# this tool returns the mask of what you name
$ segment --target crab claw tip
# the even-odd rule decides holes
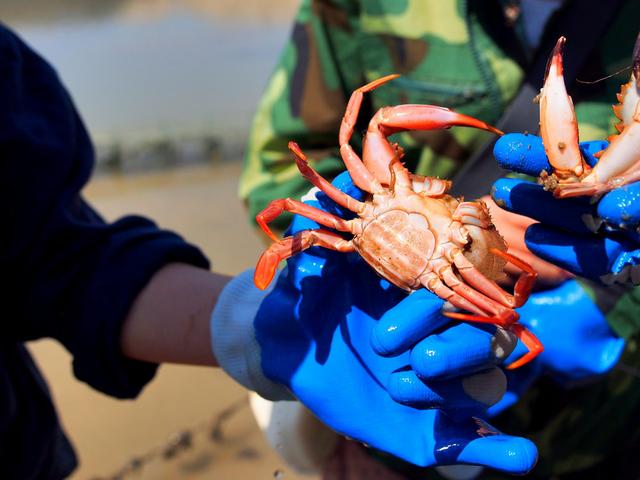
[[[554,76],[562,76],[563,72],[563,60],[562,55],[564,46],[566,42],[566,38],[562,35],[558,40],[549,58],[547,65],[545,76],[545,80],[547,79],[550,73]]]
[[[504,136],[504,132],[497,128],[491,125],[481,121],[477,121],[480,123],[471,125],[485,130],[500,136]]]

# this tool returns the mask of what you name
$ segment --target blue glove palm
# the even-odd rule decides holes
[[[538,357],[542,366],[564,383],[578,382],[608,372],[617,362],[624,347],[624,340],[615,336],[607,324],[605,317],[577,281],[570,280],[554,289],[533,294],[527,303],[517,311],[521,314],[521,323],[534,330],[546,348]],[[519,344],[510,357],[516,359],[526,352],[526,348]]]
[[[624,349],[625,341],[614,334],[609,327],[604,316],[576,280],[569,280],[556,288],[532,294],[526,304],[517,310],[521,314],[520,322],[532,331],[540,339],[545,349],[532,363],[522,368],[507,372],[508,390],[502,400],[489,409],[490,416],[496,415],[517,402],[519,398],[541,373],[547,374],[567,387],[588,381],[608,372],[616,365]],[[528,351],[520,342],[506,362],[515,361]]]
[[[527,246],[534,254],[579,276],[608,283],[629,283],[638,284],[640,280],[640,237],[636,231],[640,221],[640,183],[629,184],[606,194],[596,205],[588,198],[556,199],[539,185],[521,179],[501,179],[494,184],[492,195],[497,204],[510,211],[530,217],[542,223],[529,226],[525,239]],[[494,154],[501,167],[529,175],[538,176],[542,170],[551,170],[540,138],[534,135],[508,134],[499,139],[494,149]],[[593,166],[598,160],[592,155],[606,147],[606,142],[582,142],[581,149],[586,160]]]
[[[439,313],[443,302],[424,290],[409,296],[380,278],[355,254],[342,254],[314,247],[290,259],[275,288],[263,302],[255,320],[256,337],[261,348],[262,368],[268,378],[287,387],[324,422],[339,432],[417,465],[424,466],[464,463],[480,464],[515,473],[525,473],[534,466],[537,456],[536,447],[528,440],[501,434],[481,420],[470,416],[469,412],[477,413],[498,399],[493,392],[484,392],[482,378],[495,377],[498,369],[489,369],[500,360],[492,349],[493,333],[466,325],[458,325],[460,336]],[[428,383],[419,379],[408,369],[410,353],[386,357],[377,354],[374,349],[391,356],[417,338],[422,338],[436,329],[458,352],[468,350],[476,354],[438,360]],[[353,196],[363,196],[343,174],[335,184]],[[306,218],[295,217],[290,233],[318,226]],[[408,326],[397,335],[392,328],[393,319],[406,316],[412,319]],[[325,210],[345,214],[319,193]],[[450,414],[434,409],[447,405]],[[377,325],[388,334],[374,334]],[[472,377],[468,374],[484,370]]]

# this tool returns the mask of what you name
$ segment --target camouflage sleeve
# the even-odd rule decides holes
[[[287,145],[289,140],[295,140],[309,157],[314,168],[327,178],[332,178],[344,168],[338,156],[337,133],[348,98],[347,93],[351,84],[358,84],[362,78],[356,53],[358,43],[353,38],[356,7],[345,1],[323,2],[304,0],[297,14],[290,38],[271,77],[255,116],[240,184],[240,195],[247,204],[251,222],[255,216],[271,199],[287,197],[298,198],[312,186],[299,174]],[[284,214],[273,224],[282,229],[290,219]]]
[[[290,38],[259,106],[249,142],[239,194],[247,203],[251,218],[273,198],[299,196],[309,188],[308,182],[301,178],[287,149],[288,140],[296,140],[311,159],[313,166],[325,177],[331,178],[344,168],[337,154],[339,127],[350,93],[363,84],[390,73],[400,73],[401,77],[366,96],[355,132],[363,131],[375,108],[406,103],[442,105],[493,123],[516,92],[523,74],[516,63],[484,28],[484,23],[500,21],[484,8],[463,8],[462,2],[443,2],[439,0],[411,0],[404,2],[363,2],[359,0],[303,0]],[[401,144],[405,154],[403,160],[412,171],[421,175],[450,176],[478,148],[491,136],[487,132],[471,129],[453,129],[425,132],[407,132],[396,135],[393,140]],[[360,151],[361,136],[355,134],[352,141],[355,150]],[[277,226],[284,226],[288,219],[283,216]]]
[[[605,315],[610,328],[619,336],[628,340],[629,339],[640,336],[640,287],[634,287],[627,285],[616,284],[614,285],[605,285],[581,279],[581,284],[590,295],[592,299],[598,306]]]

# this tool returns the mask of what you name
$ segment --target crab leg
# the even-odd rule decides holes
[[[443,312],[443,315],[454,319],[466,321],[493,324],[512,332],[525,344],[529,352],[519,359],[505,368],[509,369],[515,369],[531,361],[544,350],[540,341],[527,329],[518,323],[519,316],[517,312],[510,308],[506,308],[490,299],[468,287],[462,282],[460,282],[450,269],[442,271],[445,281],[455,292],[486,309],[492,316],[452,312]],[[477,313],[477,308],[471,309],[465,309]],[[518,284],[516,284],[516,291],[518,291]],[[516,294],[516,302],[518,297]]]
[[[296,157],[296,163],[299,170],[305,178],[322,191],[330,198],[339,205],[353,212],[360,213],[364,212],[367,208],[367,204],[359,201],[346,194],[338,189],[325,179],[308,164],[307,158],[297,143],[290,141],[287,147],[293,152]]]
[[[528,363],[538,356],[545,349],[540,341],[532,332],[522,325],[518,323],[508,323],[497,321],[498,319],[491,317],[484,317],[480,316],[454,312],[443,312],[444,316],[458,320],[473,322],[494,324],[507,330],[515,334],[520,341],[522,341],[529,351],[519,359],[505,367],[509,371],[520,367]]]
[[[539,95],[540,117],[540,131],[547,156],[552,167],[555,180],[559,182],[576,182],[591,168],[584,161],[579,148],[578,127],[572,100],[567,93],[563,76],[563,67],[562,50],[566,41],[565,37],[560,37],[556,44],[548,62],[544,85]]]
[[[364,164],[349,144],[363,99],[363,94],[373,90],[383,84],[400,76],[393,74],[379,79],[355,90],[351,96],[341,125],[339,138],[341,154],[356,186],[370,193],[381,192],[380,182],[389,184],[390,176],[389,165],[395,156],[402,157],[402,149],[396,144],[390,144],[385,137],[393,133],[408,130],[428,130],[449,128],[454,125],[469,126],[488,130],[501,135],[500,131],[483,122],[472,117],[457,113],[443,107],[424,105],[403,105],[395,107],[386,107],[378,111],[370,123],[364,145]],[[451,183],[445,180],[411,175],[416,191],[423,191],[431,195],[441,195],[450,189]],[[371,143],[383,145],[374,146],[372,154],[367,149],[373,134],[374,139]],[[396,175],[400,175],[399,168],[401,164],[393,166]],[[389,112],[388,120],[383,112]]]
[[[491,320],[487,323],[495,323],[501,326],[507,326],[517,321],[519,316],[513,309],[503,305],[480,292],[468,286],[458,278],[450,267],[445,267],[440,273],[446,285],[461,296],[473,303],[480,308],[487,314],[491,315]]]
[[[383,107],[376,113],[369,124],[363,147],[363,155],[364,163],[382,184],[389,184],[389,173],[388,166],[398,147],[389,143],[387,137],[395,133],[412,130],[424,130],[447,129],[453,126],[466,126],[478,128],[502,135],[501,131],[475,118],[455,112],[447,108],[429,105],[408,105],[403,105]]]
[[[452,186],[452,182],[449,180],[445,180],[434,177],[424,176],[413,174],[411,174],[411,177],[413,185],[413,190],[418,193],[422,192],[430,196],[439,196],[448,192]]]
[[[278,239],[267,225],[285,211],[304,216],[322,225],[345,232],[356,233],[356,226],[360,224],[360,219],[346,220],[314,207],[298,201],[288,198],[283,199],[277,199],[270,202],[269,205],[256,216],[256,221],[263,231],[273,240],[277,243]]]
[[[598,162],[589,175],[583,178],[581,183],[561,185],[556,194],[557,197],[561,198],[585,195],[596,195],[604,193],[629,183],[640,180],[640,102],[638,102],[632,120],[632,124],[626,125],[620,135],[612,137],[610,145],[602,154]]]
[[[449,180],[443,180],[436,177],[433,177],[418,175],[409,172],[409,177],[412,184],[412,190],[417,193],[423,193],[428,196],[441,196],[450,190],[452,186],[452,182]],[[404,150],[399,144],[393,143],[391,145],[395,153],[394,157],[396,157],[400,160],[404,155]]]
[[[349,144],[356,122],[363,98],[363,94],[370,91],[387,82],[399,77],[398,73],[383,77],[357,89],[352,94],[348,103],[341,125],[339,133],[340,152],[343,160],[350,174],[355,185],[361,189],[370,193],[378,193],[383,191],[382,187],[377,179],[367,169],[362,161]]]
[[[509,330],[514,333],[517,337],[527,348],[529,352],[506,367],[507,370],[512,370],[524,365],[531,361],[544,351],[544,347],[540,341],[532,332],[522,325],[518,323],[511,325]]]
[[[454,262],[461,276],[472,286],[489,297],[499,302],[512,308],[517,308],[524,305],[529,296],[537,278],[537,273],[530,265],[507,253],[494,248],[488,250],[493,254],[501,257],[515,265],[523,271],[516,282],[513,295],[508,294],[494,281],[488,278],[479,271],[461,252],[454,257]]]
[[[278,264],[282,261],[312,246],[316,245],[341,252],[351,252],[355,249],[351,240],[345,240],[337,234],[323,229],[318,229],[314,230],[304,230],[293,236],[287,237],[274,243],[263,253],[258,261],[254,275],[254,283],[258,289],[264,290],[270,284],[274,277]]]
[[[429,272],[419,279],[421,284],[430,291],[436,294],[440,298],[452,304],[453,306],[463,310],[474,312],[480,315],[485,315],[484,311],[468,300],[452,290],[442,282],[442,281],[435,272]]]
[[[514,295],[505,292],[496,282],[480,272],[476,266],[464,255],[460,249],[451,250],[449,254],[463,279],[475,288],[489,297],[512,308],[516,308],[525,303],[532,289],[537,277],[536,271],[528,264],[511,255],[507,254],[496,248],[489,248],[489,252],[500,257],[518,267],[522,272],[518,279],[514,288]],[[463,202],[458,205],[452,216],[453,220],[462,223],[466,228],[471,226],[486,230],[491,227],[489,210],[485,203],[481,202]],[[450,231],[452,236],[458,232],[452,225]]]
[[[462,201],[456,208],[452,216],[453,220],[459,221],[463,224],[476,226],[483,229],[487,229],[491,227],[490,216],[488,208],[484,202],[475,201],[467,202]]]
[[[406,169],[400,161],[396,153],[388,165],[388,169],[390,176],[389,187],[391,191],[397,194],[405,194],[413,191],[413,184],[411,180],[409,171]]]
[[[496,325],[513,333],[522,341],[529,351],[519,359],[507,366],[507,370],[515,369],[528,363],[540,354],[544,349],[543,345],[535,335],[523,326],[517,322],[519,315],[513,310],[509,309],[505,309],[499,314],[491,316],[470,314],[454,312],[443,312],[444,316],[458,320]],[[461,283],[452,289],[456,292],[460,291],[460,296],[474,292]],[[460,308],[459,303],[455,301],[457,297],[451,297],[447,299],[455,306]],[[478,309],[474,309],[464,308],[467,310],[473,311]],[[433,291],[440,296],[440,292]],[[485,303],[485,307],[491,303]]]
[[[442,275],[446,283],[458,294],[486,311],[490,316],[483,314],[478,315],[478,308],[463,308],[467,310],[476,313],[476,315],[454,312],[443,312],[445,316],[460,320],[493,324],[513,332],[527,347],[529,352],[505,368],[510,369],[515,369],[533,360],[543,349],[541,342],[528,330],[518,323],[519,315],[512,309],[523,305],[529,296],[537,275],[532,267],[513,256],[492,247],[489,252],[504,258],[519,267],[523,272],[518,279],[514,288],[514,295],[510,295],[499,287],[495,282],[479,272],[475,266],[465,258],[461,251],[454,255],[454,263],[463,279],[470,284],[472,289],[458,279],[450,268],[443,269]]]

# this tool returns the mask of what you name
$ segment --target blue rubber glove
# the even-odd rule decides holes
[[[543,373],[549,374],[565,385],[580,383],[608,372],[617,362],[624,348],[624,340],[614,335],[607,324],[605,317],[577,281],[570,280],[555,288],[532,294],[526,304],[517,310],[521,316],[520,322],[528,328],[540,339],[545,349],[532,363],[512,371],[507,371],[508,389],[504,397],[489,409],[490,416],[496,415],[516,402],[522,393]],[[374,328],[373,334],[377,344],[395,344],[394,354],[410,350],[410,364],[412,373],[416,378],[427,379],[439,374],[458,359],[471,352],[461,352],[453,334],[464,335],[464,329],[474,329],[471,325],[462,324],[439,334],[431,335],[416,343],[417,333],[417,315],[406,312],[402,315],[385,316]],[[509,364],[522,356],[528,350],[520,341],[505,363]]]
[[[640,211],[634,212],[634,199],[640,191],[640,184],[632,184],[608,193],[596,204],[589,198],[556,199],[540,185],[520,179],[501,179],[494,184],[492,195],[497,204],[510,211],[530,217],[542,223],[530,226],[525,235],[526,245],[533,253],[582,277],[606,283],[627,282],[633,278],[638,256],[637,234],[627,228],[635,227],[640,219]],[[550,373],[565,384],[579,383],[607,372],[617,363],[625,344],[610,328],[604,315],[577,281],[571,280],[554,289],[534,294],[520,310],[522,323],[528,326],[542,342],[545,348],[538,360],[540,370]],[[540,138],[535,135],[509,134],[499,139],[494,148],[495,157],[503,168],[537,177],[542,170],[552,171]],[[491,408],[492,412],[501,410],[521,392],[531,378],[523,380],[527,371],[509,373],[509,391],[500,403]],[[593,166],[598,160],[592,155],[607,147],[606,141],[582,142],[581,149],[587,162]],[[521,356],[523,347],[519,345],[509,360]]]
[[[610,371],[617,363],[625,347],[625,341],[614,334],[608,325],[605,317],[580,284],[574,280],[569,280],[557,287],[546,291],[533,293],[526,304],[517,310],[521,316],[520,322],[532,331],[540,340],[544,346],[544,351],[531,363],[521,368],[506,372],[509,384],[507,392],[501,401],[489,409],[490,415],[496,415],[515,403],[540,374],[546,374],[568,387],[589,381]],[[520,343],[509,357],[506,363],[515,361],[527,352],[526,347]]]
[[[503,374],[495,365],[512,351],[514,341],[487,329],[461,325],[452,326],[440,313],[442,301],[426,291],[419,291],[409,296],[380,278],[357,254],[345,254],[314,247],[291,258],[285,271],[281,273],[274,288],[262,302],[255,318],[255,339],[259,347],[260,368],[265,378],[252,383],[266,388],[257,391],[273,398],[284,398],[289,391],[324,422],[338,432],[419,466],[445,465],[463,463],[483,465],[514,473],[524,473],[534,467],[538,451],[529,440],[502,434],[475,416],[502,397],[505,387]],[[436,330],[460,352],[469,351],[474,353],[441,358],[434,362],[438,367],[429,381],[418,380],[409,369],[409,353],[388,357],[377,354],[373,348],[391,356],[398,348],[406,348],[413,338],[422,338]],[[406,316],[412,318],[403,340],[391,330],[393,319]],[[356,198],[363,196],[344,174],[333,183]],[[306,202],[340,214],[345,214],[319,192],[320,203],[313,197]],[[295,217],[289,234],[318,225],[305,218]],[[386,326],[388,335],[378,336],[372,332],[377,325]],[[446,407],[447,413],[435,408]]]
[[[581,197],[565,199],[556,199],[540,185],[520,179],[500,179],[493,185],[492,196],[498,205],[512,212],[530,217],[542,223],[533,225],[527,230],[525,238],[527,246],[534,254],[579,276],[609,284],[614,283],[640,284],[640,236],[636,230],[640,222],[640,183],[634,183],[609,192],[595,205],[590,198]],[[494,147],[494,155],[502,168],[537,177],[542,170],[551,171],[540,137],[533,135],[509,134],[500,138]],[[588,163],[594,166],[597,160],[593,155],[607,146],[606,142],[582,142],[581,149]]]

